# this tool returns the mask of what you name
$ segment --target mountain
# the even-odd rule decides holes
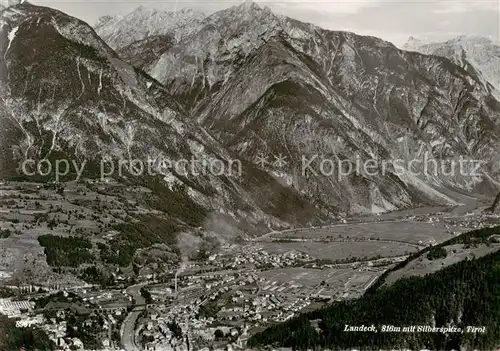
[[[114,49],[121,49],[133,43],[144,39],[150,36],[170,34],[175,33],[175,37],[178,41],[184,36],[189,35],[204,17],[202,13],[189,9],[182,9],[178,11],[167,11],[147,8],[142,6],[125,16],[104,16],[99,19],[94,27],[99,36],[103,39]]]
[[[0,10],[7,8],[11,6],[17,5],[21,3],[23,1],[19,0],[3,0],[1,1],[0,2]]]
[[[500,251],[475,259],[467,259],[435,272],[421,277],[401,278],[388,287],[382,287],[355,300],[337,301],[326,307],[312,312],[301,314],[285,322],[273,326],[251,337],[247,345],[253,349],[263,349],[268,345],[274,348],[287,347],[295,350],[318,349],[411,349],[450,350],[469,349],[494,350],[500,346],[500,334],[496,326],[500,321],[500,298],[496,292],[500,287],[500,277],[499,273]],[[497,233],[499,227],[484,229],[462,235],[464,240],[476,244]],[[352,329],[361,326],[369,329],[364,331]],[[460,236],[451,240],[457,242]]]
[[[251,161],[261,154],[287,157],[287,167],[266,166],[264,170],[271,172],[302,193],[344,213],[385,211],[425,204],[456,204],[443,188],[477,191],[499,187],[494,178],[498,171],[490,161],[495,157],[500,133],[499,124],[500,104],[478,74],[468,71],[444,58],[400,50],[393,45],[377,38],[327,30],[278,15],[253,3],[246,3],[216,13],[204,19],[191,34],[185,36],[155,59],[146,53],[150,50],[148,42],[134,47],[136,62],[142,62],[142,68],[166,87],[188,112],[192,119],[203,125],[211,135],[241,157]],[[422,165],[399,172],[353,172],[348,176],[339,175],[338,167],[330,167],[320,176],[317,171],[323,165],[354,165],[372,160],[399,161],[423,160],[426,154],[445,163],[459,159],[486,161],[486,177],[463,175],[425,174]],[[304,172],[304,160],[312,160],[313,171]]]
[[[489,83],[496,91],[496,97],[500,96],[500,44],[494,42],[490,39],[482,37],[475,37],[461,36],[444,42],[426,43],[412,37],[408,41],[403,48],[407,50],[416,51],[426,54],[445,57],[466,70],[481,77],[485,84]]]
[[[118,50],[119,56],[131,64],[136,67],[143,67],[155,61],[159,55],[163,54],[173,46],[176,39],[169,35],[156,35],[154,36],[150,36],[144,39],[135,42]]]
[[[139,36],[116,52],[87,24],[56,11],[24,3],[3,11],[2,51],[4,59],[2,102],[5,125],[2,147],[4,163],[13,152],[17,159],[29,157],[53,157],[62,154],[90,160],[108,157],[131,159],[190,158],[198,152],[209,158],[236,158],[244,163],[245,170],[240,178],[232,179],[206,174],[187,178],[169,173],[169,178],[188,186],[189,198],[212,211],[249,218],[251,223],[273,223],[280,225],[309,222],[352,213],[372,213],[429,204],[457,204],[446,188],[473,191],[497,187],[493,162],[498,144],[500,104],[483,85],[479,77],[442,58],[403,51],[379,39],[346,32],[332,32],[273,13],[268,9],[249,2],[216,13],[187,28],[158,25],[159,11],[140,8],[124,18],[102,18],[98,30],[110,26],[108,40],[125,45],[133,26]],[[488,162],[485,176],[423,174],[423,164],[396,172],[393,161],[422,160],[428,153],[438,160],[452,161],[461,158]],[[375,161],[375,170],[357,169],[358,164]],[[192,18],[192,11],[184,10],[174,18]],[[254,165],[261,155],[270,157],[268,164]],[[340,167],[350,167],[355,170],[342,175]],[[145,30],[136,30],[146,20]]]
[[[89,177],[99,173],[99,162],[104,159],[115,160],[115,169],[119,159],[129,163],[121,177],[117,168],[113,176],[117,181],[149,187],[155,193],[144,200],[157,210],[162,210],[172,221],[191,228],[206,225],[214,230],[225,231],[230,239],[246,233],[267,230],[269,225],[283,226],[327,219],[335,213],[315,206],[303,195],[248,162],[242,161],[244,172],[207,172],[199,162],[194,166],[196,173],[170,167],[162,171],[162,161],[196,160],[219,161],[228,166],[236,157],[202,128],[187,117],[188,112],[160,83],[139,69],[125,62],[86,23],[55,10],[25,3],[10,7],[1,12],[0,55],[0,116],[2,128],[1,149],[1,179],[19,178],[19,164],[26,159],[56,161],[60,158],[87,164],[85,176]],[[144,171],[149,160],[154,161],[152,167],[157,175],[160,171],[165,181],[158,185],[158,179]]]

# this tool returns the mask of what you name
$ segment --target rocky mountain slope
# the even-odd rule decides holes
[[[4,0],[0,1],[0,10],[4,9],[8,7],[20,4],[23,1],[19,0]]]
[[[450,187],[470,191],[483,191],[498,187],[498,183],[493,180],[497,170],[492,160],[496,154],[500,132],[500,104],[479,74],[451,63],[448,59],[400,50],[390,43],[376,38],[356,35],[352,33],[329,31],[282,16],[275,15],[268,9],[249,2],[216,13],[204,19],[191,34],[178,41],[155,60],[142,60],[142,68],[163,84],[178,100],[195,120],[205,126],[213,136],[242,157],[251,160],[261,154],[287,157],[288,163],[284,168],[271,164],[264,168],[304,194],[346,212],[377,212],[426,203],[456,203],[440,189]],[[320,160],[327,160],[328,165],[354,165],[370,160],[401,161],[406,164],[416,159],[411,168],[397,172],[389,167],[389,172],[375,172],[353,172],[348,176],[339,175],[338,169],[319,174]],[[425,155],[444,163],[461,158],[486,161],[486,177],[472,172],[452,176],[438,170],[424,172]],[[315,159],[306,175],[303,171],[304,160]],[[135,49],[137,58],[143,55],[139,44]],[[145,42],[144,51],[150,50]]]
[[[137,41],[145,39],[150,36],[170,34],[174,34],[176,39],[179,40],[183,37],[190,34],[204,17],[202,13],[189,9],[182,9],[178,11],[164,11],[147,8],[142,6],[125,16],[105,16],[100,18],[94,27],[101,38],[105,40],[113,49],[118,49],[123,48]]]
[[[117,54],[85,23],[56,11],[27,4],[16,5],[2,12],[3,101],[4,131],[3,145],[4,163],[14,151],[16,159],[34,156],[42,158],[66,153],[84,159],[108,156],[119,158],[188,158],[197,153],[214,158],[239,157],[247,168],[238,180],[206,174],[186,178],[173,173],[169,178],[188,185],[189,198],[209,208],[234,215],[242,211],[257,221],[281,223],[308,222],[315,218],[357,212],[378,212],[425,204],[457,204],[442,189],[450,187],[473,192],[497,187],[494,164],[486,165],[487,177],[424,173],[423,159],[427,153],[439,160],[474,159],[492,161],[498,144],[500,105],[478,76],[441,58],[402,51],[380,39],[330,31],[274,14],[268,9],[249,2],[211,15],[197,23],[187,19],[189,30],[182,26],[160,25],[158,10],[145,17],[143,7],[122,19],[101,18],[96,29],[121,51]],[[408,161],[419,159],[411,169],[398,170],[380,161]],[[136,29],[148,19],[143,32],[130,44],[128,30]],[[269,162],[258,167],[253,165],[261,154],[269,157]],[[171,17],[192,19],[192,12],[186,10]],[[352,167],[350,174],[340,174],[339,167]],[[371,161],[379,164],[360,168],[359,164]]]
[[[466,70],[481,77],[486,85],[488,82],[496,91],[496,97],[500,96],[500,44],[494,42],[490,39],[482,37],[472,37],[462,36],[444,42],[426,43],[412,37],[408,41],[404,46],[405,50],[417,51],[426,54],[446,57]]]
[[[175,38],[167,34],[165,35],[157,35],[148,37],[144,39],[133,42],[133,43],[122,48],[117,51],[120,57],[131,64],[136,67],[143,67],[155,61],[159,55],[163,54],[175,44]]]
[[[1,12],[0,55],[0,116],[2,128],[1,149],[1,179],[19,175],[19,163],[25,159],[74,160],[80,165],[87,161],[85,176],[90,177],[99,173],[99,161],[108,158],[116,161],[113,178],[155,189],[151,200],[174,221],[192,226],[205,225],[215,230],[220,223],[227,225],[227,236],[244,235],[245,230],[266,230],[268,224],[283,226],[299,223],[303,224],[333,215],[324,208],[316,207],[303,195],[281,183],[269,174],[258,169],[251,163],[242,161],[244,172],[230,171],[228,163],[235,156],[200,127],[185,117],[188,112],[161,84],[142,71],[123,61],[86,23],[55,10],[25,3],[10,7]],[[194,160],[219,160],[226,165],[224,173],[207,172],[200,163],[189,169],[162,168],[162,161]],[[126,166],[121,178],[116,175],[119,171],[116,166],[118,160],[129,162],[139,160],[145,168],[134,162],[134,167]],[[152,172],[165,174],[164,184],[159,184],[146,167],[150,162]],[[166,205],[175,198],[173,206]]]

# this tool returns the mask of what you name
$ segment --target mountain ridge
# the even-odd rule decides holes
[[[242,4],[218,12],[204,19],[197,30],[162,53],[156,61],[150,60],[143,68],[168,88],[186,107],[194,118],[217,137],[241,152],[251,144],[239,130],[249,130],[235,126],[233,122],[248,120],[248,117],[237,117],[251,106],[260,105],[267,90],[288,80],[314,91],[313,95],[323,96],[324,102],[315,107],[315,114],[331,114],[320,118],[324,121],[339,120],[331,115],[342,115],[358,130],[367,135],[359,139],[373,138],[375,144],[359,149],[390,148],[394,151],[404,146],[394,146],[393,133],[388,133],[387,122],[402,131],[401,127],[411,129],[415,145],[409,155],[418,155],[418,150],[424,147],[436,155],[449,153],[447,149],[455,149],[451,154],[481,152],[482,145],[475,151],[469,148],[479,141],[473,131],[484,131],[477,123],[490,125],[484,136],[490,139],[488,148],[495,145],[498,130],[498,103],[481,84],[481,77],[449,62],[446,58],[426,56],[397,49],[393,44],[377,38],[339,31],[329,31],[273,13],[254,4]],[[443,127],[439,133],[420,130],[430,127],[430,123],[444,126],[455,122],[451,115],[459,113],[466,100],[474,101],[483,100],[475,103],[475,111],[464,112],[476,120],[476,127],[466,127],[468,131],[444,143],[438,133],[450,134]],[[436,115],[437,120],[419,124],[423,113]],[[488,119],[478,113],[482,104],[491,105]],[[405,181],[418,188],[422,185],[420,180],[405,175]],[[438,102],[450,88],[453,101],[443,104]],[[285,177],[295,184],[302,183],[291,169]],[[278,131],[278,135],[268,134],[270,139],[285,140],[289,138]],[[288,152],[289,146],[282,145],[277,149],[271,149],[276,154]],[[245,157],[251,157],[269,148],[261,144],[260,149],[251,152]],[[427,195],[433,194],[449,203],[449,199],[427,188]],[[431,179],[432,186],[444,186],[443,179]],[[471,189],[477,180],[459,186]],[[254,66],[258,55],[267,55],[260,58],[260,66]],[[238,146],[233,143],[236,134],[241,141]],[[467,94],[461,103],[457,98],[462,99],[458,94]],[[446,117],[439,117],[436,113],[439,109]],[[454,110],[444,105],[458,106]],[[464,128],[459,122],[455,128]],[[255,136],[261,132],[251,131]],[[405,200],[406,206],[412,201]],[[311,141],[317,137],[310,135]],[[404,132],[399,138],[405,138]]]
[[[408,50],[417,51],[426,54],[431,54],[445,57],[467,70],[476,71],[486,83],[491,84],[495,91],[497,98],[500,96],[500,69],[500,43],[496,42],[490,38],[474,36],[460,36],[441,42],[434,42],[428,43],[421,41],[410,40],[402,47]]]
[[[62,156],[83,161],[109,157],[113,159],[167,160],[190,159],[197,155],[226,162],[234,157],[202,129],[184,116],[185,111],[161,84],[142,71],[122,61],[114,51],[102,41],[87,24],[57,11],[24,3],[6,10],[0,43],[3,69],[0,78],[5,89],[1,91],[3,133],[2,160],[55,159]],[[216,216],[229,216],[231,221],[254,222],[252,231],[270,225],[285,226],[296,221],[310,221],[320,212],[313,208],[302,195],[283,186],[269,175],[256,169],[251,163],[246,163],[244,177],[231,178],[225,174],[221,176],[206,174],[182,176],[171,171],[166,175],[164,187],[180,184],[188,185],[184,201],[196,202]],[[295,200],[295,204],[285,204],[280,196]],[[9,167],[4,167],[1,176],[6,179]],[[145,177],[139,181],[147,185],[149,180]],[[274,189],[272,193],[265,193],[267,187]],[[16,27],[15,37],[8,38]],[[305,206],[313,210],[303,212]],[[50,71],[53,75],[47,80]]]
[[[358,156],[362,161],[422,158],[426,152],[437,158],[455,159],[461,156],[489,160],[499,134],[498,115],[500,105],[480,84],[480,78],[443,58],[432,57],[400,50],[390,43],[374,37],[360,36],[347,32],[329,31],[282,16],[275,15],[268,9],[247,3],[218,12],[203,19],[190,34],[179,39],[169,36],[148,36],[127,46],[118,54],[101,41],[94,31],[84,26],[77,30],[74,23],[56,26],[63,35],[101,49],[124,83],[122,94],[152,113],[159,120],[196,129],[201,125],[221,148],[251,164],[262,154],[288,156],[289,162],[283,169],[270,164],[259,169],[312,203],[320,203],[324,210],[339,213],[367,213],[393,210],[426,204],[457,204],[452,198],[440,191],[439,187],[455,187],[472,191],[485,181],[479,177],[414,176],[411,172],[396,175],[392,169],[387,175],[369,176],[365,171],[336,180],[337,173],[329,176],[305,174],[300,169],[300,157],[319,157],[353,164]],[[127,59],[147,71],[152,78],[139,74],[139,88],[135,76],[138,71],[121,60],[126,50]],[[159,58],[151,48],[165,42]],[[149,106],[152,102],[167,109],[161,113]],[[73,79],[81,81],[78,73]]]
[[[99,35],[115,50],[123,48],[137,41],[143,40],[152,35],[166,35],[175,32],[178,40],[184,35],[188,35],[205,16],[203,13],[189,8],[184,8],[177,11],[169,11],[141,6],[129,13],[123,16],[104,16],[98,19],[94,27]]]

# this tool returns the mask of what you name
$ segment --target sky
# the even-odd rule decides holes
[[[376,36],[392,42],[399,46],[403,45],[410,36],[426,41],[440,41],[461,35],[479,36],[488,37],[495,41],[500,41],[500,0],[387,0],[339,0],[335,1],[321,0],[287,0],[273,1],[255,0],[260,6],[267,6],[277,13],[315,24],[326,29],[351,31],[359,34]],[[196,9],[208,14],[244,2],[240,0],[200,1],[196,2],[185,0],[146,0],[140,1],[124,0],[30,0],[34,4],[52,7],[84,20],[92,25],[103,15],[116,15],[129,13],[139,6],[151,7],[161,9],[175,10],[185,7]]]

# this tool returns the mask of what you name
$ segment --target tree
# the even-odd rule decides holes
[[[224,334],[222,330],[218,329],[217,329],[214,334],[216,340],[220,340],[220,339],[224,338]]]
[[[180,339],[182,338],[182,330],[178,323],[175,321],[172,322],[167,324],[168,327],[172,333],[175,338]]]
[[[152,297],[150,293],[146,288],[142,287],[140,290],[141,297],[142,296],[145,300],[146,304],[152,304],[153,302],[153,301]]]

